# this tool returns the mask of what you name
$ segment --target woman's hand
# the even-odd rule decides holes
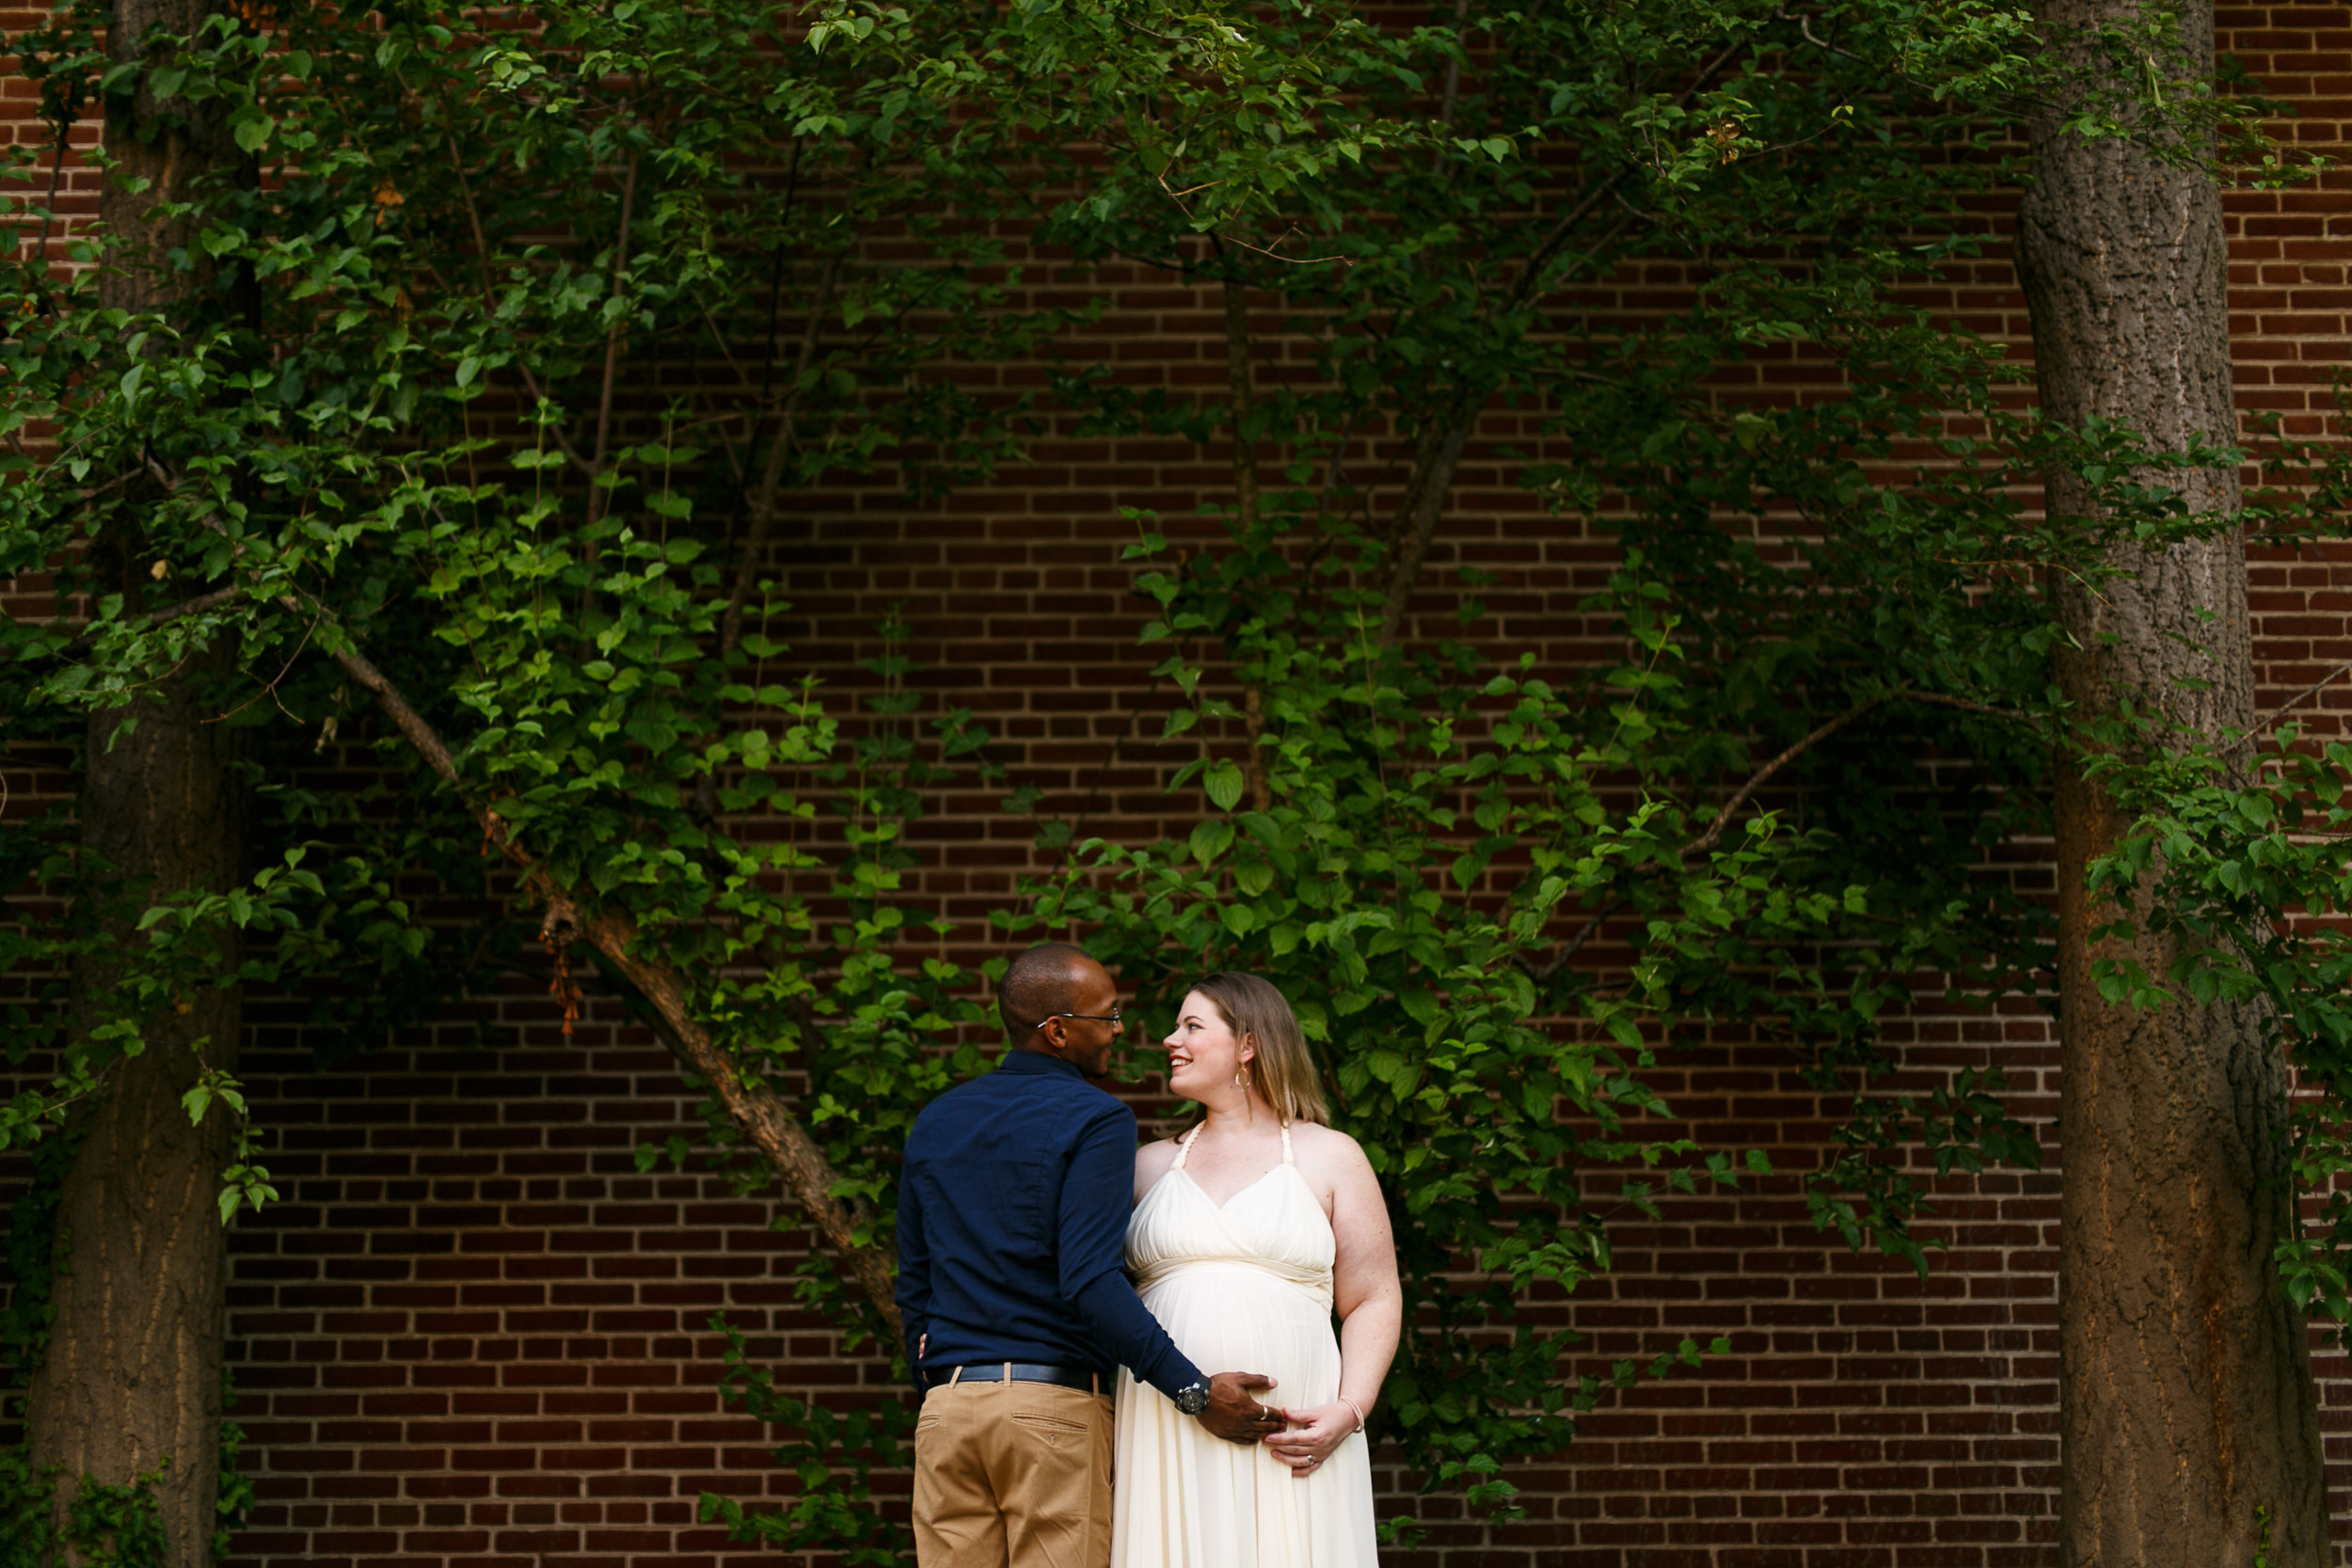
[[[1295,1479],[1303,1479],[1315,1473],[1333,1451],[1357,1430],[1357,1417],[1353,1409],[1342,1401],[1322,1406],[1281,1410],[1289,1426],[1263,1441],[1278,1460],[1293,1468]]]

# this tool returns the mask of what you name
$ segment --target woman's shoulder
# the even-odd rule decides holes
[[[1291,1127],[1293,1148],[1297,1158],[1333,1167],[1369,1167],[1369,1162],[1357,1141],[1344,1132],[1318,1123],[1295,1120]]]
[[[1136,1150],[1136,1164],[1138,1170],[1156,1173],[1164,1170],[1172,1164],[1179,1149],[1181,1138],[1169,1137],[1143,1144]]]
[[[1177,1141],[1171,1138],[1159,1140],[1141,1146],[1136,1151],[1132,1199],[1139,1204],[1146,1193],[1164,1178],[1173,1166],[1177,1151]]]

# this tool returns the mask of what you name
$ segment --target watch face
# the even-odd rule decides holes
[[[1197,1416],[1204,1410],[1209,1401],[1209,1390],[1204,1386],[1197,1384],[1179,1390],[1174,1402],[1181,1412],[1188,1416]]]

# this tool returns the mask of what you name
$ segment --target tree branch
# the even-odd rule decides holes
[[[613,314],[607,332],[596,433],[590,452],[590,476],[581,545],[585,579],[581,589],[578,617],[581,630],[582,660],[589,657],[593,648],[587,626],[596,600],[596,569],[601,547],[596,531],[617,483],[608,482],[608,459],[626,313],[619,309],[628,262],[640,158],[632,153],[625,176],[618,234],[615,241],[607,308]]]
[[[1453,477],[1468,436],[1476,422],[1483,404],[1475,400],[1448,417],[1443,424],[1426,427],[1414,474],[1409,481],[1389,581],[1384,592],[1386,602],[1377,644],[1384,649],[1394,645],[1402,630],[1406,609],[1450,492]]]
[[[1603,202],[1612,198],[1620,185],[1641,166],[1628,162],[1589,191],[1558,221],[1521,271],[1509,297],[1509,308],[1516,309],[1527,303],[1545,269],[1572,235],[1575,226]],[[1705,64],[1674,103],[1677,110],[1687,106],[1744,47],[1744,40],[1736,40]]]
[[[1461,60],[1458,55],[1449,55],[1446,68],[1437,129],[1442,133],[1450,133],[1454,126],[1460,87]],[[1454,12],[1456,48],[1465,51],[1467,47],[1460,37],[1467,15],[1469,0],[1456,0]],[[1432,149],[1429,169],[1431,175],[1439,174],[1446,158],[1445,148],[1441,145]]]
[[[902,1319],[895,1300],[894,1268],[878,1247],[857,1242],[855,1232],[866,1216],[834,1195],[841,1180],[811,1135],[771,1085],[739,1069],[709,1031],[690,1016],[686,978],[667,961],[637,956],[635,924],[625,911],[604,909],[584,915],[541,869],[532,868],[525,884],[548,901],[548,929],[561,932],[566,920],[596,950],[602,963],[634,988],[650,1004],[660,1025],[655,1030],[675,1058],[707,1084],[734,1124],[777,1172],[845,1274],[886,1323],[893,1343],[902,1338]],[[503,845],[511,858],[522,859],[510,841]],[[485,821],[496,822],[495,814],[482,812]]]
[[[42,209],[43,220],[34,255],[34,268],[43,284],[43,306],[46,310],[47,254],[52,226],[64,227],[56,214],[56,201],[60,186],[63,161],[71,133],[71,120],[60,120],[54,149],[47,191]]]
[[[841,1180],[805,1128],[770,1084],[739,1069],[711,1032],[691,1015],[687,979],[668,961],[639,953],[635,922],[626,911],[585,905],[521,847],[505,821],[490,806],[469,805],[489,842],[522,871],[523,891],[544,902],[548,913],[542,928],[560,943],[571,936],[588,942],[603,962],[644,997],[660,1022],[664,1043],[683,1067],[704,1081],[736,1127],[768,1160],[845,1273],[886,1322],[895,1338],[901,1330],[892,1267],[879,1250],[854,1236],[865,1216],[834,1195]],[[454,786],[457,775],[447,745],[390,681],[345,637],[332,654],[354,681],[368,691],[437,774]]]
[[[1834,734],[1895,697],[1915,695],[1906,690],[1869,698],[1824,722],[1770,760],[1736,791],[1701,836],[1684,848],[1680,857],[1686,862],[1709,852],[1721,839],[1735,814],[1779,770]]]
[[[1822,723],[1767,762],[1740,786],[1701,835],[1681,850],[1677,860],[1686,863],[1710,851],[1720,841],[1736,813],[1777,772],[1831,736],[1878,707],[1892,702],[1915,702],[2022,722],[2033,722],[2029,715],[1948,695],[1902,689],[1867,699]],[[1540,982],[1549,980],[1631,900],[1621,896],[1587,919],[1559,954],[1540,966],[1519,958],[1520,968]],[[1662,868],[1654,864],[1647,868],[1654,874]]]
[[[1962,711],[2027,724],[2039,721],[2031,714],[1943,694],[1912,690],[1905,690],[1892,695],[1899,700],[1952,708]]]
[[[1559,954],[1539,967],[1522,958],[1518,959],[1520,968],[1540,983],[1549,982],[1597,935],[1606,921],[1613,917],[1631,901],[1626,898],[1618,898],[1593,914],[1577,931]]]
[[[489,259],[485,230],[467,179],[453,133],[447,139],[453,175],[467,211],[476,248],[482,297],[485,311],[493,309],[495,293],[488,264]],[[548,423],[537,426],[547,431],[577,471],[593,483],[597,471],[596,465],[579,451],[559,424]],[[536,404],[547,405],[550,402],[533,376],[525,356],[517,355],[513,363]]]
[[[792,449],[807,372],[815,355],[819,331],[850,246],[845,246],[829,259],[816,300],[809,312],[794,367],[792,385],[787,389],[778,430],[773,438],[751,508],[750,525],[729,600],[721,617],[718,657],[722,664],[739,643],[744,612],[778,506],[785,465]]]
[[[2305,699],[2312,696],[2348,673],[2352,673],[2352,661],[2333,668],[2317,680],[2297,691],[2278,706],[2257,719],[2246,736],[2233,750],[2251,745],[2257,737],[2267,731]]]
[[[624,334],[624,314],[616,310],[607,333],[597,420],[590,463],[599,477],[605,469],[616,390],[620,351]],[[625,177],[618,236],[615,243],[607,309],[612,309],[621,297],[628,260],[640,159],[632,154]],[[592,483],[587,503],[587,523],[591,529],[599,518],[608,489]],[[593,539],[586,546],[592,565],[596,548]]]
[[[1238,507],[1245,531],[1255,528],[1258,512],[1258,490],[1254,445],[1246,429],[1252,411],[1252,381],[1246,282],[1230,275],[1223,279],[1222,288],[1231,404],[1230,434],[1232,445],[1232,467]]]
[[[901,1327],[891,1264],[877,1249],[855,1239],[863,1216],[834,1195],[841,1180],[811,1135],[771,1085],[739,1069],[708,1029],[691,1015],[688,980],[670,962],[637,952],[637,928],[627,911],[600,909],[562,885],[518,844],[506,821],[491,806],[467,801],[485,838],[520,869],[523,891],[545,904],[548,912],[542,928],[560,941],[573,937],[589,942],[602,960],[644,995],[669,1032],[665,1043],[684,1068],[706,1082],[730,1119],[769,1161],[838,1262],[898,1337]],[[295,614],[312,613],[336,628],[327,650],[351,679],[370,695],[437,775],[464,795],[450,748],[390,679],[373,664],[315,598],[292,591],[276,601]],[[226,535],[216,517],[204,523]]]
[[[1237,507],[1245,534],[1254,532],[1260,515],[1255,445],[1248,430],[1252,411],[1252,373],[1246,282],[1229,273],[1222,285],[1232,415],[1230,425]],[[1245,683],[1243,692],[1246,754],[1244,760],[1245,778],[1252,808],[1262,813],[1271,808],[1270,783],[1262,746],[1265,724],[1261,688]]]
[[[182,618],[211,611],[242,597],[246,591],[242,585],[231,584],[145,615],[147,630]],[[87,631],[57,649],[57,657],[69,659],[79,657],[91,651],[95,641],[94,632]]]

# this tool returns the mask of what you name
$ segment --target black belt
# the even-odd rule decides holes
[[[1049,1384],[1099,1394],[1108,1394],[1110,1378],[1093,1370],[1057,1365],[999,1362],[961,1366],[939,1373],[926,1373],[931,1387],[951,1383],[1028,1382]]]

